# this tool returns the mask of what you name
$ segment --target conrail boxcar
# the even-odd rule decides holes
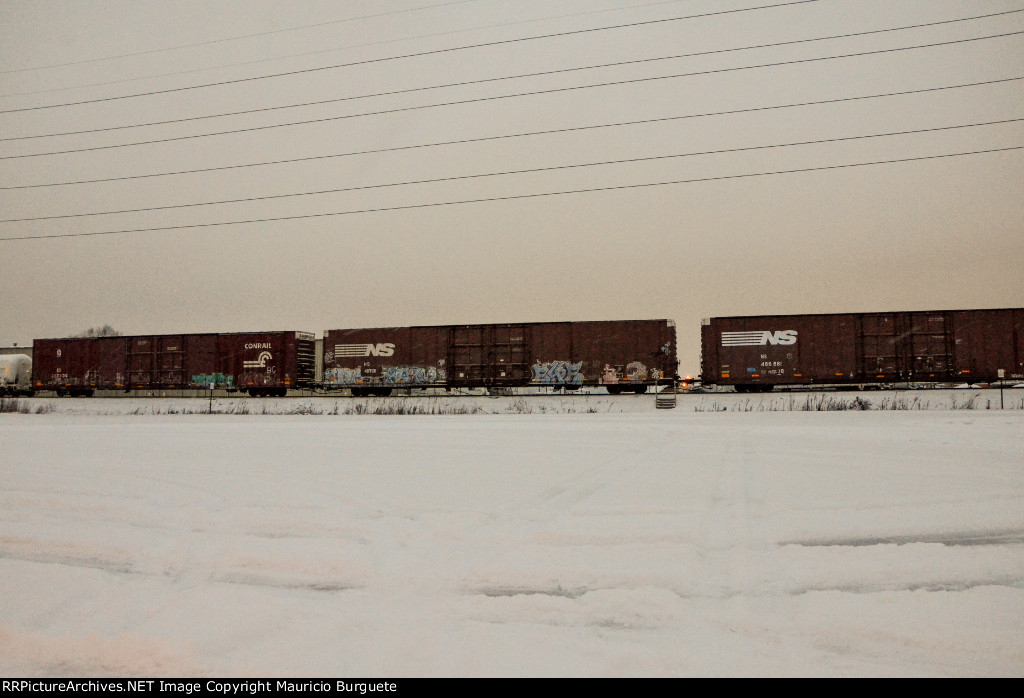
[[[642,393],[652,386],[672,383],[677,367],[675,326],[671,320],[611,321],[431,326],[325,330],[323,345],[323,383],[326,388],[349,388],[354,395],[389,395],[393,388],[478,388],[499,389],[528,386],[544,386],[572,391],[586,386],[603,386],[610,393],[633,392]]]
[[[1001,378],[1024,379],[1024,308],[982,310],[958,310],[841,314],[777,315],[711,318],[702,325],[701,381],[705,385],[733,386],[740,392],[769,391],[775,386],[804,385],[864,385],[897,383],[990,382]]]
[[[244,333],[125,336],[86,338],[37,339],[33,343],[33,385],[36,390],[54,390],[59,395],[91,396],[97,390],[143,390],[204,389],[214,388],[247,392],[253,396],[285,395],[288,389],[313,387],[315,379],[315,342],[313,333],[290,331]]]

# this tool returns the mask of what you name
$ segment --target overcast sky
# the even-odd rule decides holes
[[[534,1],[116,2],[1,0],[0,10],[0,346],[69,334],[107,323],[127,334],[345,328],[422,324],[669,318],[678,323],[681,372],[697,373],[700,319],[711,316],[1024,306],[1024,120],[1024,84],[1024,6],[1019,1],[823,0]]]

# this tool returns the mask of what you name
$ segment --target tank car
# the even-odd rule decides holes
[[[0,395],[29,396],[34,394],[31,380],[32,374],[32,360],[29,356],[22,354],[12,354],[8,355],[0,355]]]

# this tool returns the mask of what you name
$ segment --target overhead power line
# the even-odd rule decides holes
[[[954,130],[1019,122],[1024,121],[1024,117],[983,122],[852,136],[743,147],[611,160],[474,174],[413,180],[380,184],[355,186],[303,192],[211,201],[84,213],[45,216],[11,219],[0,219],[0,223],[11,223],[88,217],[157,211],[272,200],[425,184],[554,171],[674,159],[697,156],[733,153],[860,140]]]
[[[498,82],[609,68],[652,63],[663,61],[769,48],[773,48],[916,29],[977,20],[1024,12],[1024,8],[1008,11],[955,19],[819,37],[678,54],[667,56],[631,60],[473,80],[387,91],[308,102],[165,120],[62,132],[0,138],[1,142],[87,134],[191,122],[209,119],[229,117],[322,105],[380,97]]]
[[[17,69],[0,70],[0,74],[27,72],[73,66],[169,52],[177,50],[190,49],[222,43],[328,26],[401,14],[405,14],[472,2],[478,0],[451,0],[451,1],[424,6],[378,13],[291,27],[282,28],[256,33],[223,38],[169,47],[96,58]]]
[[[284,77],[399,60],[523,42],[620,29],[631,28],[702,18],[785,7],[819,2],[821,0],[791,0],[787,2],[765,5],[651,20],[601,27],[573,30],[512,39],[498,40],[467,45],[357,61],[230,80],[116,96],[56,104],[1,110],[0,114],[12,113],[83,105],[180,92],[254,81]]]
[[[987,81],[858,96],[745,108],[593,125],[589,125],[437,142],[432,143],[408,145],[251,163],[105,178],[12,186],[0,186],[0,190],[12,190],[113,182],[202,173],[314,161],[319,160],[475,143],[517,138],[658,123],[688,119],[731,115],[809,106],[815,106],[889,97],[903,96],[989,85],[1024,80],[1024,75]]]
[[[1012,151],[1024,149],[1024,144],[998,148],[924,156],[825,166],[676,180],[637,184],[621,185],[538,193],[394,206],[344,211],[242,220],[105,231],[35,235],[0,238],[0,242],[117,235],[150,232],[161,232],[309,219],[432,208],[480,203],[487,203],[578,194],[595,193],[739,179],[854,168],[861,167],[924,161]]]
[[[359,43],[312,51],[282,55],[235,63],[213,65],[200,68],[156,74],[150,74],[116,80],[13,93],[2,94],[0,98],[40,94],[117,84],[238,67],[353,49],[377,46],[506,27],[591,15],[610,13],[681,2],[685,0],[659,0],[659,1],[619,6],[588,11],[545,16],[511,22],[483,25],[426,34],[420,34],[366,43]],[[137,54],[126,54],[85,61],[94,62],[130,57]],[[282,32],[324,26],[321,24],[278,30]],[[45,66],[36,68],[16,69],[6,72],[22,72],[57,66]],[[179,46],[165,49],[158,49],[154,52],[171,51],[190,46]],[[224,39],[228,41],[238,39],[253,38],[257,34]],[[374,16],[365,16],[354,19],[366,19]],[[420,9],[431,9],[436,6],[428,6]],[[336,22],[346,22],[352,20],[344,19]],[[77,65],[76,62],[60,65]],[[461,0],[465,2],[472,2],[477,0]]]
[[[119,144],[17,155],[1,156],[0,160],[7,160],[68,154],[165,143],[209,137],[251,132],[370,116],[375,116],[449,106],[454,106],[530,96],[536,96],[603,87],[607,87],[738,71],[809,63],[952,45],[1024,34],[1023,30],[992,35],[925,44],[829,56],[698,71],[661,76],[639,78],[540,90],[414,106],[388,109],[331,117],[213,132]]]

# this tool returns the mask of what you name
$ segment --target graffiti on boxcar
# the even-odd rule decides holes
[[[642,381],[648,379],[648,369],[643,363],[636,361],[628,363],[625,370],[626,376],[630,381]]]
[[[191,377],[191,384],[203,387],[208,387],[211,383],[218,387],[234,387],[234,376],[221,373],[210,373],[208,374],[193,374]],[[120,374],[118,378],[120,382]]]
[[[397,366],[382,368],[381,379],[383,383],[393,385],[403,384],[410,385],[433,384],[446,380],[446,371],[442,368],[437,368],[430,366]]]
[[[580,372],[583,362],[554,361],[542,363],[538,360],[533,366],[533,381],[548,384],[582,385],[585,376]]]
[[[607,385],[612,385],[617,384],[624,380],[629,382],[644,381],[661,377],[659,370],[655,369],[650,370],[641,362],[635,361],[624,365],[626,366],[605,364],[602,370],[602,374],[599,383]]]
[[[333,368],[325,370],[324,375],[326,381],[331,383],[344,384],[354,384],[362,382],[362,377],[361,366],[354,368]]]

